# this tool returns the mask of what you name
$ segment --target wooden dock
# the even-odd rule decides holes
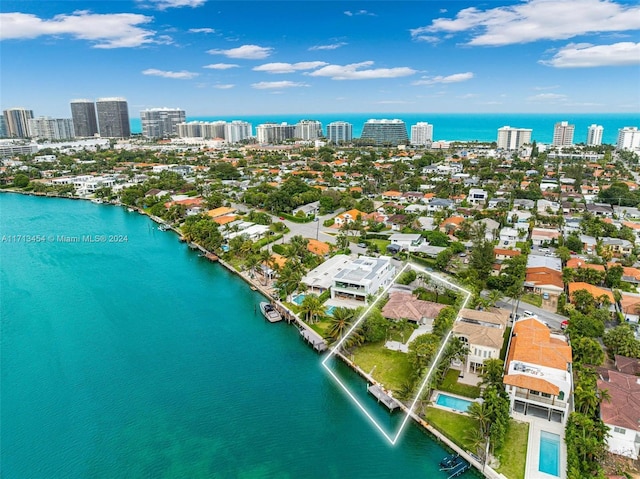
[[[307,342],[318,352],[322,352],[327,350],[327,345],[323,338],[319,334],[314,331],[310,329],[304,328],[300,328],[300,334],[303,339]]]
[[[367,391],[375,397],[378,401],[383,403],[390,411],[393,411],[400,406],[397,401],[392,397],[387,394],[379,385],[376,384],[367,386]]]

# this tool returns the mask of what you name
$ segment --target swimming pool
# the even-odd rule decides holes
[[[334,311],[337,308],[334,306],[330,306],[326,307],[326,313],[328,316],[332,316]]]
[[[540,431],[539,471],[555,476],[559,476],[560,437],[559,435],[544,431]]]
[[[466,412],[473,401],[460,398],[452,396],[442,393],[438,393],[436,401],[437,405],[449,408],[455,410],[459,411]]]
[[[301,305],[306,295],[302,294],[299,294],[293,298],[293,302],[299,305]]]

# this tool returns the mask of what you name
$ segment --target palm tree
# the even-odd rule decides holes
[[[354,310],[343,307],[336,307],[333,312],[330,324],[327,334],[328,339],[335,343],[342,339],[351,327],[354,319]]]
[[[489,294],[487,300],[488,298],[489,305],[490,307],[494,307],[499,300],[501,299],[502,295],[500,291],[496,290],[491,290]]]
[[[318,296],[314,294],[305,295],[305,296],[300,306],[300,311],[304,314],[305,320],[311,323],[315,322],[320,316],[324,316],[326,314],[326,310],[323,304],[320,300]]]
[[[260,259],[259,255],[255,254],[250,254],[245,261],[245,265],[249,272],[251,278],[254,278],[255,270],[260,263]]]

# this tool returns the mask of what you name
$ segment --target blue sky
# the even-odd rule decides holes
[[[185,108],[188,116],[352,112],[497,113],[640,112],[640,2],[598,0],[457,1],[277,1],[148,0],[126,1],[3,1],[0,8],[1,108],[24,106],[41,115],[69,117],[69,99],[125,96],[132,116],[137,116],[140,109],[165,106]]]

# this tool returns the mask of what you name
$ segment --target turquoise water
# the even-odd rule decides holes
[[[588,126],[594,123],[604,126],[603,142],[607,144],[616,144],[618,129],[627,126],[640,126],[640,113],[588,113],[520,114],[507,113],[501,114],[453,114],[424,112],[426,113],[356,113],[267,115],[209,116],[188,117],[187,121],[243,120],[252,124],[255,133],[255,127],[261,123],[271,122],[295,124],[303,119],[313,119],[321,122],[326,134],[326,124],[335,121],[347,121],[353,125],[353,136],[359,139],[364,123],[370,118],[398,118],[404,120],[410,133],[410,126],[422,120],[434,125],[434,140],[496,141],[498,128],[505,126],[532,129],[532,139],[540,143],[552,143],[554,124],[559,121],[567,121],[575,126],[574,143],[586,142]],[[139,118],[130,118],[131,130],[135,133],[141,133],[141,122]]]
[[[328,306],[326,309],[326,314],[330,316],[332,316],[334,311],[336,307],[334,306]]]
[[[473,402],[471,401],[452,396],[442,393],[438,393],[436,404],[445,407],[460,411],[466,412],[471,404]]]
[[[539,469],[539,471],[555,476],[559,476],[560,441],[560,436],[556,434],[551,433],[541,430],[540,435]]]
[[[391,447],[371,426],[320,367],[320,358],[301,340],[295,328],[284,323],[272,324],[264,321],[257,308],[263,298],[217,264],[210,263],[179,242],[175,235],[157,230],[146,217],[115,207],[79,201],[0,194],[0,300],[1,306],[0,357],[2,407],[0,413],[0,454],[3,479],[130,478],[325,478],[447,477],[438,471],[438,461],[448,453],[412,423],[397,446]],[[98,235],[121,235],[117,243],[62,242],[55,236]],[[392,427],[402,416],[389,414],[364,392],[361,399]],[[354,390],[365,391],[365,385],[340,363],[336,365]],[[43,236],[44,242],[18,240],[18,235]]]

